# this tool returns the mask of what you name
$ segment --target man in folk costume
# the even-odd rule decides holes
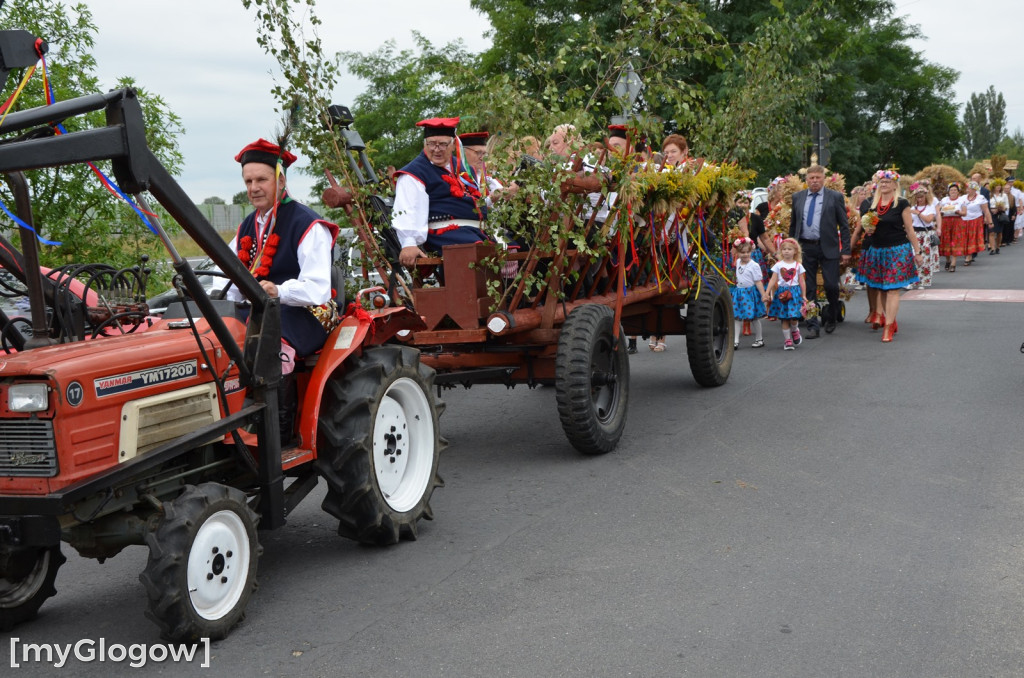
[[[416,124],[424,130],[424,152],[396,173],[395,197],[392,223],[402,247],[399,257],[400,263],[407,266],[414,265],[418,257],[427,257],[427,252],[440,253],[442,247],[449,245],[482,242],[489,240],[480,228],[482,220],[486,218],[486,206],[480,202],[480,189],[473,182],[463,181],[458,172],[453,170],[452,152],[456,142],[456,127],[459,121],[458,117],[425,119]]]
[[[279,394],[279,407],[282,442],[291,440],[297,403],[297,393],[293,371],[295,358],[301,358],[317,352],[326,340],[329,324],[336,320],[336,311],[332,299],[331,273],[333,248],[338,232],[338,226],[324,220],[310,208],[295,201],[287,193],[285,169],[297,159],[294,154],[262,138],[244,147],[234,158],[242,167],[242,176],[249,200],[256,209],[243,220],[231,245],[270,297],[279,298],[282,330],[282,384]],[[232,286],[227,297],[237,302],[243,321],[248,315],[248,308],[238,290]]]

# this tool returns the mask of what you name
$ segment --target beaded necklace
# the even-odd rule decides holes
[[[880,217],[887,213],[892,206],[895,201],[894,199],[890,199],[890,201],[884,206],[880,204],[878,205],[877,212],[878,216]]]

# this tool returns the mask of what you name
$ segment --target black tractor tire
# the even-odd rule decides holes
[[[562,326],[558,343],[555,368],[555,383],[557,408],[563,429],[570,443],[580,452],[591,455],[605,454],[613,450],[622,436],[627,417],[630,371],[625,339],[621,329],[617,339],[614,335],[614,311],[605,305],[587,304],[572,310]]]
[[[419,351],[415,348],[389,345],[368,349],[345,369],[330,377],[322,397],[317,434],[317,469],[329,488],[321,506],[329,514],[339,519],[338,534],[368,545],[391,545],[403,539],[416,540],[418,520],[434,518],[429,502],[435,488],[444,485],[438,474],[439,455],[445,444],[440,435],[439,418],[445,406],[434,395],[434,371],[421,363]]]
[[[223,639],[234,625],[242,619],[251,594],[256,588],[257,563],[262,551],[257,534],[258,515],[248,507],[245,494],[238,489],[214,483],[207,483],[196,486],[189,485],[175,500],[163,503],[164,513],[155,530],[147,535],[146,542],[150,550],[147,566],[140,577],[148,595],[149,605],[146,615],[159,626],[163,637],[173,642],[194,642],[201,638]]]
[[[61,552],[60,545],[35,549],[35,557],[22,557],[5,561],[5,569],[0,572],[0,631],[9,631],[19,624],[34,618],[44,601],[48,598],[56,594],[54,583],[57,571],[67,558]]]
[[[695,282],[693,296],[687,305],[686,328],[686,342],[688,361],[695,381],[703,387],[713,387],[725,384],[730,374],[734,355],[734,328],[731,292],[726,282],[719,275],[709,275]]]

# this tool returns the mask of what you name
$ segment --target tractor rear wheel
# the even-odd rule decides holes
[[[257,560],[262,551],[256,530],[258,515],[248,507],[245,494],[238,489],[214,483],[207,483],[188,487],[174,500],[163,504],[164,514],[157,527],[146,539],[150,552],[146,569],[140,576],[149,597],[147,616],[160,626],[163,637],[174,642],[190,642],[203,638],[222,639],[243,616],[247,602],[256,587]]]
[[[571,444],[583,454],[604,454],[614,449],[622,435],[625,426],[628,402],[629,380],[629,363],[624,336],[620,329],[618,338],[614,337],[614,312],[607,305],[587,304],[572,310],[561,329],[558,344],[555,368],[556,401],[562,426]]]
[[[329,487],[321,508],[339,519],[338,534],[365,544],[390,545],[404,538],[414,540],[417,535],[417,522],[422,518],[433,519],[429,501],[435,488],[444,485],[437,472],[442,442],[439,431],[439,417],[444,407],[433,395],[434,371],[420,362],[418,350],[409,347],[383,346],[367,349],[348,369],[334,375],[327,383],[322,399],[317,434],[317,468]]]
[[[731,293],[725,281],[717,275],[709,275],[698,281],[699,289],[688,303],[686,322],[686,342],[689,364],[695,380],[701,386],[710,387],[723,385],[728,380],[734,356],[733,335],[734,327]]]
[[[7,554],[0,557],[3,566],[0,570],[0,631],[9,631],[16,625],[33,618],[44,601],[55,594],[54,582],[58,568],[67,561],[61,552],[60,545]]]

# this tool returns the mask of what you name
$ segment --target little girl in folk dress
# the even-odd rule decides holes
[[[803,318],[804,300],[806,295],[805,270],[801,262],[802,252],[799,244],[794,238],[785,238],[778,248],[780,259],[771,267],[772,275],[763,297],[764,303],[769,304],[768,315],[780,319],[784,337],[784,350],[793,350],[795,345],[802,343],[802,338],[799,332],[798,323]],[[778,289],[778,294],[772,294]]]
[[[739,337],[745,320],[751,323],[755,335],[755,341],[750,345],[755,348],[764,347],[760,317],[765,316],[763,301],[765,290],[762,280],[762,272],[760,264],[752,259],[753,241],[745,236],[734,240],[733,246],[736,274],[736,285],[731,290],[733,303],[736,341],[733,348],[739,348]]]

